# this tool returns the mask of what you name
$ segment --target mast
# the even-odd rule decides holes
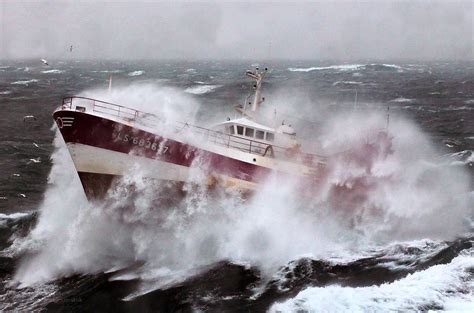
[[[251,105],[251,111],[256,112],[257,112],[260,105],[264,100],[265,99],[261,97],[261,87],[262,81],[268,69],[266,68],[263,70],[259,70],[259,67],[256,67],[255,72],[247,71],[246,74],[249,77],[255,80],[255,84],[253,85],[255,92],[254,99]]]

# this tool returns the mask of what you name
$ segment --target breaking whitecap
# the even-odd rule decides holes
[[[32,80],[17,81],[10,83],[13,85],[26,85],[26,86],[32,83],[35,83],[39,81],[40,80],[34,79],[30,79]]]
[[[41,73],[46,74],[57,74],[64,73],[64,71],[63,70],[55,69],[51,69],[53,70],[49,70],[41,71]]]
[[[185,91],[187,93],[198,95],[207,93],[212,92],[216,89],[222,86],[220,85],[197,85],[199,86],[194,86],[186,88]]]
[[[333,70],[348,71],[357,70],[364,67],[364,65],[360,64],[349,64],[345,65],[332,65],[323,67],[319,67],[299,68],[288,68],[289,71],[294,72],[309,72],[317,70]]]
[[[410,103],[414,101],[414,99],[411,99],[402,97],[398,97],[398,98],[390,100],[390,102],[403,103]]]
[[[137,70],[139,71],[135,71],[128,73],[128,76],[140,76],[144,74],[146,72],[142,70]]]

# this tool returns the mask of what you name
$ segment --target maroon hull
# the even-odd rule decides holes
[[[137,129],[116,121],[85,113],[66,110],[68,111],[56,111],[53,116],[66,143],[76,143],[109,150],[158,160],[186,167],[198,166],[210,175],[218,174],[254,183],[262,183],[272,172],[284,179],[290,177],[302,177],[281,172],[214,153],[151,133],[143,130]],[[115,175],[80,172],[79,176],[86,194],[90,198],[102,198],[113,183]],[[305,185],[310,188],[315,181],[308,177]],[[254,162],[255,155],[249,154],[249,161]]]
[[[126,125],[115,121],[84,113],[72,111],[56,111],[53,116],[56,121],[66,143],[77,143],[119,152],[141,156],[183,166],[190,167],[198,156],[204,161],[203,168],[212,169],[212,172],[251,182],[261,182],[273,170],[210,152],[138,129]],[[69,118],[73,118],[72,126],[64,126],[64,121]],[[253,161],[253,156],[249,156],[249,161]]]

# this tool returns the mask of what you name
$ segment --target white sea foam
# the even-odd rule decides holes
[[[441,308],[450,311],[467,312],[471,311],[474,305],[474,284],[469,271],[474,267],[473,248],[463,252],[449,263],[430,267],[429,269],[411,274],[406,277],[391,283],[386,283],[379,286],[360,287],[354,288],[335,285],[320,287],[310,287],[300,292],[296,297],[273,305],[269,311],[274,312],[340,312],[347,311],[356,312],[423,311],[430,308],[437,309]]]
[[[34,79],[30,79],[32,80],[17,81],[10,83],[13,85],[26,85],[26,86],[30,84],[38,82],[40,80]]]
[[[0,91],[0,95],[7,95],[12,93],[12,91],[8,90],[4,91]]]
[[[128,73],[128,76],[140,76],[144,74],[146,72],[142,70],[138,70],[136,71],[135,71]]]
[[[63,70],[55,69],[50,69],[52,70],[47,70],[41,71],[41,73],[46,74],[57,74],[64,73],[64,71]]]
[[[209,93],[222,86],[220,85],[207,85],[199,84],[199,85],[186,88],[184,92],[197,95]]]

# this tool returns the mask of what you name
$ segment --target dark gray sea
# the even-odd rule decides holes
[[[157,206],[150,198],[142,171],[133,172],[130,178],[142,191],[129,208],[122,204],[87,203],[66,147],[53,123],[52,114],[66,95],[85,95],[152,112],[166,108],[172,116],[206,126],[234,115],[233,106],[244,103],[252,84],[245,76],[245,71],[255,65],[250,62],[114,61],[50,60],[48,66],[37,60],[0,62],[0,311],[189,312],[366,312],[447,310],[473,312],[474,305],[474,62],[343,62],[295,61],[261,62],[270,69],[263,85],[265,101],[261,107],[268,115],[292,124],[312,153],[324,148],[336,150],[363,140],[373,125],[388,127],[394,143],[394,154],[375,165],[369,175],[351,164],[341,163],[328,184],[352,188],[353,177],[363,177],[370,188],[355,208],[342,212],[331,207],[326,195],[320,193],[312,199],[299,199],[291,182],[271,181],[251,200],[229,191],[220,197],[208,197],[201,188],[189,187],[184,201],[169,207]],[[112,92],[107,91],[112,76]]]

